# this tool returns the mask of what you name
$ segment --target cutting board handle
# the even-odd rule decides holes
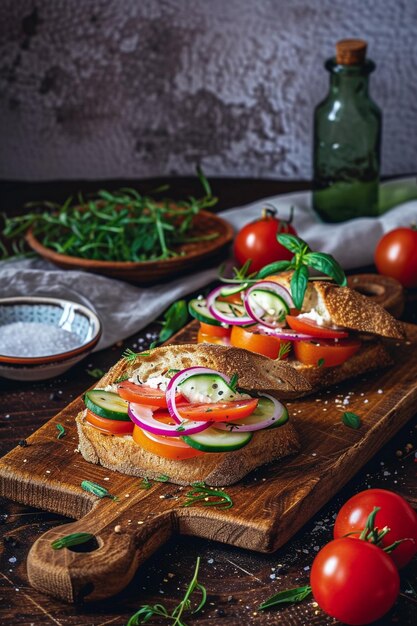
[[[146,560],[153,552],[168,540],[172,533],[172,517],[168,510],[139,525],[126,517],[132,517],[132,511],[119,512],[106,505],[99,508],[95,508],[80,520],[51,529],[38,538],[29,552],[27,563],[28,578],[31,585],[43,592],[69,602],[94,601],[109,597],[124,589],[131,580],[140,564]],[[96,538],[85,544],[56,550],[51,547],[52,542],[73,533],[90,532]]]

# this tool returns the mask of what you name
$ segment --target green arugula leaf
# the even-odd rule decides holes
[[[347,426],[354,429],[359,429],[361,426],[361,421],[360,417],[356,414],[352,412],[344,412],[342,416],[342,422]]]
[[[291,294],[296,308],[301,310],[303,302],[306,289],[307,288],[309,275],[307,267],[305,265],[301,265],[295,270],[291,279],[290,285],[291,289]]]
[[[262,268],[258,273],[256,277],[258,279],[262,279],[273,274],[279,273],[284,271],[293,267],[292,263],[289,261],[278,261],[267,265]]]
[[[317,252],[310,252],[304,256],[303,262],[313,268],[334,279],[338,285],[344,286],[347,284],[347,280],[344,271],[334,257],[329,254]]]
[[[260,610],[264,610],[280,604],[296,603],[301,601],[310,596],[312,592],[311,587],[307,585],[282,591],[275,594],[262,603],[259,607]]]

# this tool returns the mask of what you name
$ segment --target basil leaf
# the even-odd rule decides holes
[[[345,286],[347,282],[345,274],[342,268],[333,256],[329,254],[317,252],[311,252],[306,254],[303,260],[309,266],[333,278],[338,285]]]
[[[261,279],[273,274],[275,274],[286,270],[293,266],[290,261],[278,261],[267,265],[262,268],[258,273],[256,277],[257,279]]]
[[[294,603],[299,602],[310,596],[312,592],[310,585],[294,588],[279,592],[269,598],[259,606],[259,609],[262,610],[269,608],[276,605],[288,603]]]
[[[342,416],[342,422],[347,426],[354,429],[359,429],[361,426],[361,421],[360,417],[356,414],[352,412],[344,412]]]
[[[308,252],[310,249],[304,240],[294,235],[286,233],[277,234],[277,241],[286,248],[295,254],[297,253],[301,253],[304,249]]]
[[[185,300],[178,300],[171,305],[164,315],[164,320],[162,323],[162,328],[159,334],[158,340],[153,342],[150,347],[155,347],[158,343],[162,343],[168,340],[174,333],[182,328],[188,322],[188,309]]]
[[[290,282],[291,292],[295,307],[301,311],[305,293],[307,287],[309,275],[307,267],[304,265],[300,265],[294,272]]]

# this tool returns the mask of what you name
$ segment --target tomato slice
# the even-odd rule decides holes
[[[206,335],[210,335],[214,337],[230,337],[231,332],[231,328],[229,327],[218,326],[202,322],[200,322],[200,327],[199,332],[200,332]]]
[[[348,333],[345,331],[341,331],[321,326],[312,321],[302,318],[301,319],[297,316],[288,315],[286,318],[287,323],[290,327],[292,329],[296,331],[308,334],[325,339],[339,339],[348,337]]]
[[[361,345],[361,340],[354,338],[333,340],[320,339],[316,341],[300,341],[294,342],[294,351],[296,359],[305,364],[310,365],[328,367],[338,366],[354,355],[359,349]]]
[[[192,458],[206,453],[193,448],[187,444],[179,437],[168,437],[145,433],[141,428],[134,424],[133,434],[133,438],[136,443],[144,449],[158,456],[169,459],[180,460]]]
[[[209,343],[221,345],[230,345],[230,340],[229,336],[218,336],[210,334],[203,333],[201,328],[199,328],[197,336],[197,343]]]
[[[252,414],[255,410],[259,401],[255,398],[251,398],[228,402],[205,403],[198,404],[196,403],[179,406],[179,412],[182,418],[197,421],[207,421],[222,422],[232,420],[232,421],[242,419]]]
[[[120,435],[128,434],[132,433],[134,425],[130,420],[128,421],[114,420],[102,417],[97,415],[93,412],[87,409],[86,416],[85,418],[87,422],[102,432],[107,433],[105,434]]]
[[[279,338],[263,334],[260,333],[256,325],[248,327],[244,327],[235,325],[232,329],[230,339],[230,344],[237,347],[246,349],[253,352],[258,353],[273,359],[278,358],[281,344],[281,342]],[[289,354],[284,355],[280,358],[284,358]]]
[[[117,385],[117,391],[121,398],[127,401],[156,408],[167,408],[165,391],[145,385],[139,385],[129,381],[123,381]],[[178,402],[182,399],[181,395],[177,395],[176,398]]]

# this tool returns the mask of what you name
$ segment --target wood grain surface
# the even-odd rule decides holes
[[[177,534],[169,539],[139,569],[125,590],[107,600],[70,605],[38,591],[28,584],[26,560],[30,547],[47,530],[65,526],[71,519],[0,497],[0,624],[4,626],[126,626],[129,617],[145,604],[163,603],[170,611],[180,601],[191,578],[197,557],[201,558],[199,580],[207,587],[208,601],[201,613],[184,615],[187,626],[219,625],[224,626],[260,625],[305,626],[335,626],[338,622],[323,613],[313,599],[267,611],[259,611],[259,604],[274,593],[308,583],[311,564],[317,551],[332,538],[333,523],[340,506],[355,493],[369,487],[390,489],[399,492],[417,509],[417,490],[415,454],[417,447],[417,414],[334,496],[311,520],[282,547],[270,554],[256,552],[201,538]],[[106,370],[117,360],[125,348],[146,349],[161,327],[153,324],[124,341],[92,355],[61,376],[52,380],[24,384],[0,378],[0,454],[6,453],[36,430],[79,395],[92,383],[90,375],[97,368]],[[72,181],[40,182],[42,183],[0,182],[0,208],[14,214],[22,213],[25,202],[47,198],[59,202],[81,190],[85,193],[93,193],[103,185],[102,181]],[[240,179],[212,179],[213,192],[220,197],[219,209],[238,206],[262,197],[308,188],[309,182]],[[417,558],[401,574],[401,593],[394,607],[376,626],[411,626],[415,624],[417,597],[411,588],[417,589]],[[174,198],[197,194],[199,189],[195,179],[175,178],[170,181]],[[163,183],[167,179],[150,179],[146,181],[105,181],[110,190],[124,186],[137,187],[145,193]],[[417,290],[407,292],[403,319],[417,324]],[[59,443],[62,449],[74,450],[77,442],[68,434]],[[362,415],[369,401],[367,385],[363,381],[362,403],[358,403]],[[323,407],[332,412],[337,423],[336,402],[324,404],[328,398],[323,396]],[[115,475],[110,472],[105,485],[112,489]],[[175,487],[165,495],[175,498]],[[394,367],[390,376],[399,379]],[[268,473],[261,472],[263,478],[268,479]],[[93,479],[91,472],[83,478]],[[362,271],[372,272],[371,266]]]
[[[76,523],[50,530],[36,541],[28,556],[28,573],[31,584],[42,591],[68,601],[98,600],[119,592],[129,583],[137,568],[174,533],[193,535],[262,552],[273,552],[291,538],[412,416],[417,402],[417,327],[407,325],[409,340],[403,345],[391,346],[396,361],[394,378],[390,369],[308,398],[287,403],[291,417],[301,437],[301,452],[292,458],[262,468],[227,490],[235,505],[227,511],[200,506],[182,507],[187,489],[160,483],[147,490],[141,489],[139,479],[111,472],[99,466],[89,464],[68,445],[69,440],[76,442],[74,417],[83,406],[82,397],[78,398],[29,438],[27,448],[18,447],[0,461],[0,494],[23,503],[79,519]],[[55,551],[49,546],[53,540],[73,532],[93,532],[100,548],[86,553],[65,550]],[[118,500],[100,499],[83,491],[80,486],[86,478],[107,487]],[[357,431],[346,427],[341,420],[341,413],[347,409],[360,415],[363,424]],[[194,321],[173,339],[177,344],[194,340],[197,325]],[[57,440],[57,423],[61,423],[67,431],[67,438]]]

